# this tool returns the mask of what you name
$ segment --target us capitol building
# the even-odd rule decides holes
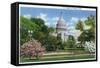
[[[62,16],[61,16],[57,22],[56,26],[56,30],[57,36],[61,38],[63,42],[67,41],[68,37],[67,29],[67,25]]]
[[[76,41],[76,42],[80,42],[76,39],[80,36],[81,32],[79,31],[74,34],[73,34],[71,30],[70,32],[68,25],[63,18],[62,13],[61,15],[57,21],[57,23],[55,27],[56,29],[54,33],[52,33],[53,36],[60,37],[62,41],[62,42],[66,42],[69,36],[70,35],[74,36]]]

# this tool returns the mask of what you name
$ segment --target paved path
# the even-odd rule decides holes
[[[43,55],[56,55],[61,54],[59,55],[63,54],[67,54],[65,55],[70,54],[75,54],[72,52],[49,52],[51,53],[46,53]]]
[[[60,56],[62,55],[58,56],[51,56],[53,57],[49,56],[45,56],[42,58],[55,58],[66,57],[70,57],[74,56],[72,57],[81,56],[86,56],[91,54],[80,54],[78,55],[64,55]]]
[[[74,56],[72,57],[81,56],[93,55],[95,54],[88,54],[90,53],[86,54],[74,54],[74,52],[52,52],[48,53],[45,53],[43,58],[54,58],[67,57],[71,57]]]

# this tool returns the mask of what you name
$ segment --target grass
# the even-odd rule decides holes
[[[21,56],[20,61],[23,62],[33,62],[46,61],[50,61],[63,60],[69,60],[82,59],[88,59],[96,57],[94,56],[96,55],[87,54],[73,55],[67,55],[63,54],[65,55],[51,55],[47,56],[49,55],[44,56],[38,60],[35,58],[30,59],[28,58],[24,58],[26,57],[22,58]]]
[[[33,62],[46,61],[50,61],[63,60],[68,60],[66,61],[73,60],[81,59],[85,60],[88,59],[86,60],[93,58],[95,58],[95,55],[94,54],[90,54],[90,53],[81,49],[77,49],[79,50],[75,49],[74,50],[72,49],[67,50],[69,49],[65,50],[57,51],[53,52],[55,51],[51,52],[48,52],[43,55],[44,56],[37,60],[35,57],[34,59],[34,57],[30,59],[27,57],[22,57],[20,58],[20,62]]]

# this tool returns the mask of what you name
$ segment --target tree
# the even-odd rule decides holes
[[[22,15],[20,18],[20,43],[21,45],[26,42],[30,40],[29,39],[28,30],[32,30],[33,32],[38,31],[39,26],[31,21],[29,20],[31,19],[24,18]]]
[[[51,27],[49,27],[48,30],[49,33],[53,33],[55,30],[55,28]]]
[[[69,35],[67,42],[67,47],[70,48],[74,48],[76,43],[75,38],[71,35]]]
[[[45,49],[42,45],[41,47],[41,43],[40,43],[35,40],[31,40],[25,43],[19,48],[21,48],[20,51],[21,49],[20,53],[21,51],[21,56],[26,56],[30,58],[31,60],[32,57],[36,57],[38,59],[43,56],[43,55],[45,51]]]
[[[84,29],[83,23],[80,19],[78,22],[79,23],[77,23],[75,28],[78,30],[83,31]]]
[[[45,21],[40,18],[31,18],[31,21],[38,25],[40,27],[36,29],[40,29],[38,31],[44,32],[47,33],[48,32],[48,28],[45,24]]]
[[[76,25],[76,29],[81,31],[81,33],[79,37],[78,38],[79,42],[80,40],[82,45],[83,44],[87,41],[95,41],[95,16],[91,15],[88,17],[87,18],[84,22],[85,24],[83,27],[83,22],[79,20],[77,24]],[[89,26],[90,28],[89,29],[85,29],[84,26]]]
[[[20,38],[21,43],[20,41],[21,45],[22,45],[30,40],[30,38],[28,34],[28,30],[32,30],[33,32],[32,31],[32,36],[31,37],[36,40],[38,40],[41,44],[41,45],[45,47],[47,51],[54,51],[65,48],[62,46],[62,44],[61,39],[58,39],[57,37],[50,35],[56,30],[52,27],[49,27],[45,25],[45,21],[39,18],[34,18],[28,19],[21,16],[20,23],[20,36],[21,40]]]
[[[96,25],[95,20],[95,16],[91,15],[89,17],[88,16],[86,21],[85,19],[85,23],[86,25],[92,27],[89,29],[94,28],[95,30],[95,23]]]
[[[51,29],[47,27],[44,23],[45,23],[44,20],[43,20],[39,18],[33,18],[29,19],[25,18],[22,16],[20,18],[20,39],[21,37],[20,41],[22,41],[20,43],[21,45],[26,42],[30,40],[29,39],[28,30],[32,30],[33,31],[32,35],[32,39],[33,38],[37,40],[40,40],[38,41],[42,43],[45,41],[43,40],[47,35],[48,37],[48,35],[51,30]]]
[[[88,26],[90,26],[90,29],[87,30],[91,33],[90,35],[91,37],[89,38],[93,41],[96,41],[94,40],[95,38],[95,34],[96,30],[95,32],[96,29],[95,24],[96,26],[95,20],[95,16],[91,15],[86,19],[88,20],[85,20],[85,24]],[[93,40],[93,38],[94,38],[94,39]]]
[[[50,35],[49,35],[44,39],[45,41],[46,52],[47,51],[55,51],[59,50],[63,48],[61,39],[58,39],[57,37]]]
[[[46,40],[45,45],[47,51],[55,51],[57,47],[56,46],[56,41],[57,41],[56,37],[50,35],[49,34],[47,38],[46,36]]]
[[[79,42],[80,40],[83,45],[85,42],[86,41],[93,41],[95,39],[94,34],[92,31],[88,30],[84,30],[78,38]]]

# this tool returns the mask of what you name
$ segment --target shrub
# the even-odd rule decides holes
[[[23,44],[20,48],[21,52],[20,50],[21,54],[20,52],[21,56],[29,57],[31,60],[32,57],[36,57],[38,60],[40,56],[41,57],[42,57],[45,51],[45,48],[41,46],[41,43],[40,43],[35,40],[31,40]]]

